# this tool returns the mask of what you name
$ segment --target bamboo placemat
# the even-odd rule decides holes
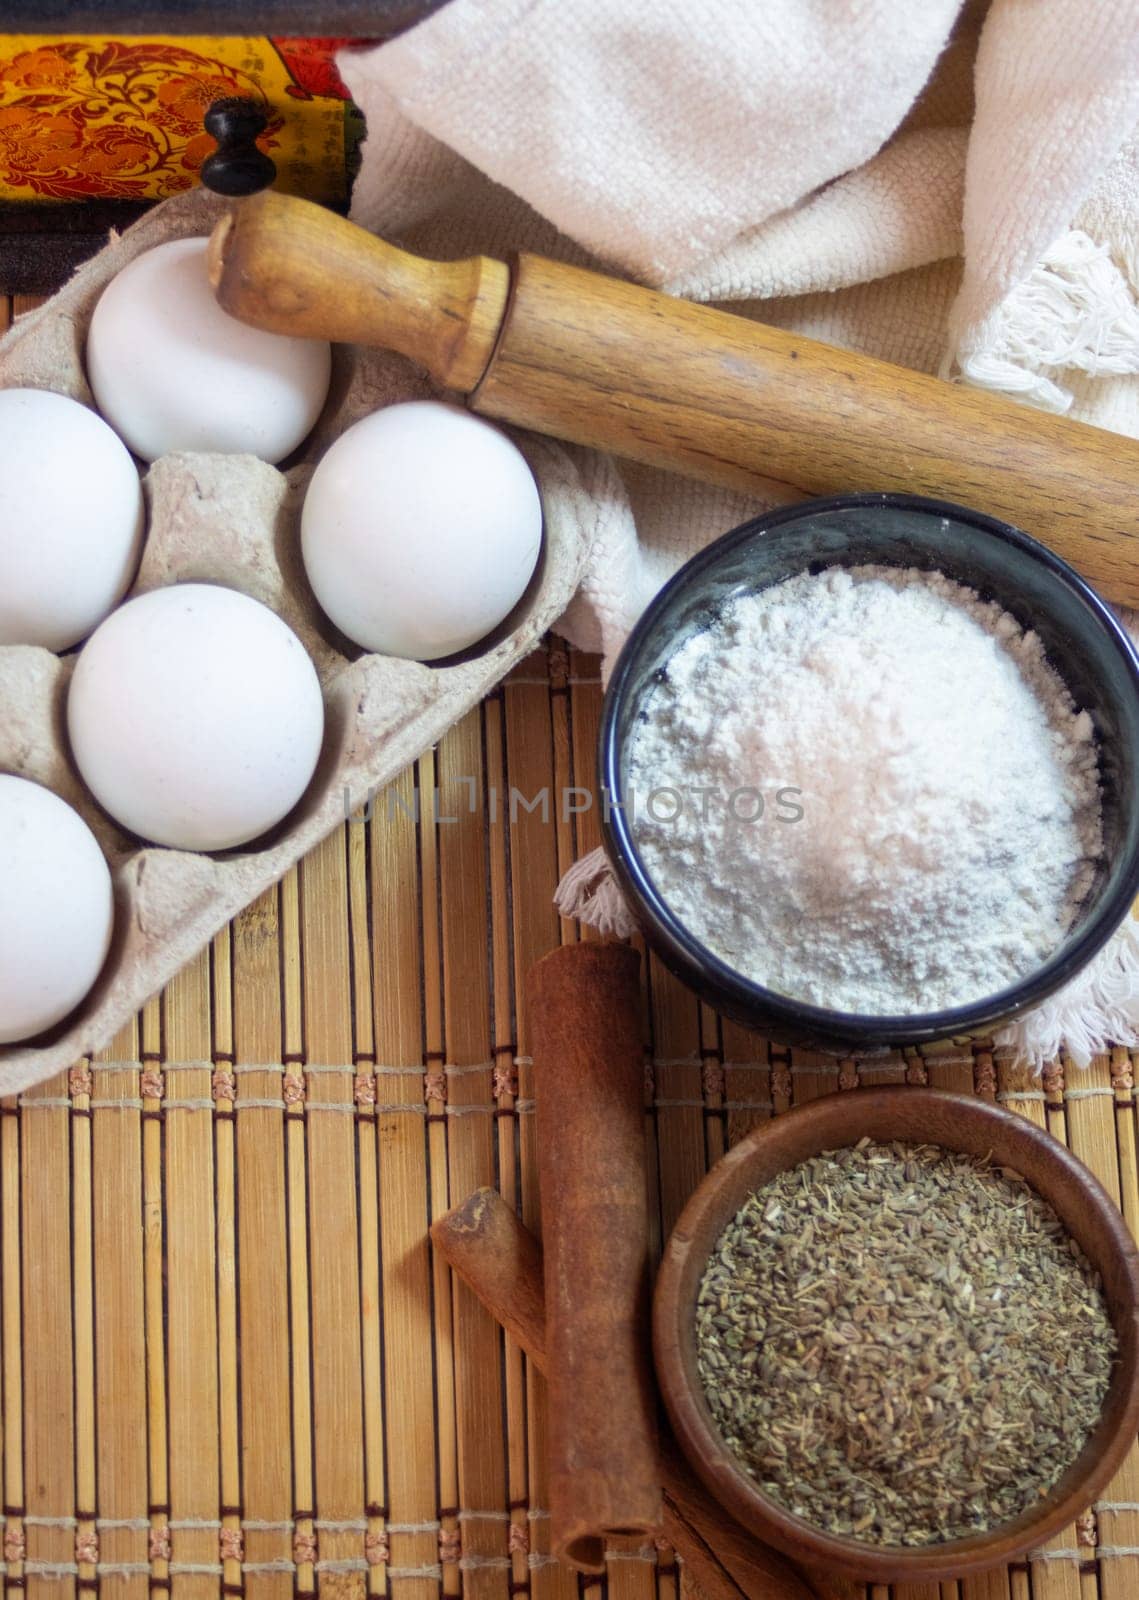
[[[551,641],[395,783],[237,919],[97,1058],[0,1107],[0,1470],[3,1480],[3,1591],[55,1598],[97,1588],[105,1597],[291,1596],[569,1600],[677,1600],[681,1578],[669,1549],[614,1551],[605,1579],[581,1585],[549,1557],[542,1387],[514,1347],[428,1249],[427,1223],[478,1185],[492,1182],[538,1228],[531,1076],[521,979],[533,959],[582,932],[557,916],[550,899],[561,871],[600,840],[592,792],[600,691],[596,661]],[[1082,1072],[1055,1066],[1033,1082],[981,1047],[845,1062],[769,1047],[700,1004],[652,959],[645,976],[646,1104],[657,1247],[707,1166],[754,1124],[820,1094],[902,1079],[998,1098],[1066,1141],[1117,1197],[1133,1230],[1139,1225],[1133,1059],[1122,1051]],[[1135,1600],[1139,1593],[1139,1455],[1134,1451],[1101,1504],[1030,1562],[960,1583],[897,1586],[894,1600]],[[850,1600],[887,1600],[891,1590],[849,1585]]]

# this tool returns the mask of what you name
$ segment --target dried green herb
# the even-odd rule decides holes
[[[923,1546],[982,1532],[1018,1516],[1049,1490],[1079,1453],[1099,1418],[1118,1347],[1097,1274],[1052,1209],[1018,1174],[940,1147],[863,1142],[822,1154],[784,1173],[749,1198],[719,1238],[700,1285],[695,1319],[699,1369],[711,1412],[728,1446],[771,1498],[823,1530],[882,1545]]]

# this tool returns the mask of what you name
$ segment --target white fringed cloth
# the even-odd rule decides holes
[[[359,222],[431,255],[504,254],[520,248],[587,263],[850,348],[998,391],[1139,437],[1139,4],[1126,0],[859,0],[764,0],[453,0],[421,25],[377,49],[341,56],[341,69],[370,130],[352,207]],[[611,663],[641,609],[676,567],[709,539],[790,495],[777,481],[752,499],[584,452],[571,453],[595,535],[589,573],[562,626],[568,637]],[[1004,1041],[1038,1064],[1064,1047],[1078,1061],[1112,1043],[1139,1044],[1139,947],[1131,923],[1097,962],[1053,1001],[1007,1029]],[[619,932],[629,917],[602,858],[576,865],[558,896],[562,910]]]

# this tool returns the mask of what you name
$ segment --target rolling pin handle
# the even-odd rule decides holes
[[[390,349],[422,365],[440,386],[464,394],[474,389],[488,368],[506,311],[511,275],[506,263],[484,257],[438,262],[411,255],[314,203],[271,190],[240,199],[216,225],[208,249],[210,279],[223,311],[264,330],[295,337],[318,338]]]

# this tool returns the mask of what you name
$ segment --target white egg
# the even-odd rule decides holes
[[[137,455],[149,461],[171,451],[249,452],[273,464],[294,450],[314,426],[329,389],[331,353],[327,342],[282,336],[256,329],[229,316],[218,305],[209,282],[205,238],[190,238],[166,242],[132,260],[107,286],[95,307],[87,342],[87,372],[99,408]]]
[[[110,943],[113,925],[113,893],[109,868],[94,835],[80,816],[57,795],[33,782],[7,774],[0,779],[0,1044],[29,1039],[58,1023],[85,997],[101,971]]]
[[[324,703],[313,663],[294,633],[269,608],[234,590],[207,584],[187,583],[149,592],[125,604],[98,628],[79,655],[68,696],[67,721],[72,751],[84,782],[110,815],[144,841],[208,852],[242,844],[264,833],[291,811],[309,785],[321,750]]]
[[[119,601],[129,585],[138,560],[144,523],[143,498],[135,462],[113,430],[89,408],[63,395],[36,389],[0,390],[0,644],[40,645],[61,652],[83,638]]]
[[[493,631],[520,600],[535,570],[541,545],[542,513],[538,490],[524,456],[502,432],[463,409],[436,401],[396,404],[365,417],[343,433],[321,460],[308,487],[302,514],[302,551],[307,574],[319,604],[346,636],[370,650],[427,662],[467,649]]]

